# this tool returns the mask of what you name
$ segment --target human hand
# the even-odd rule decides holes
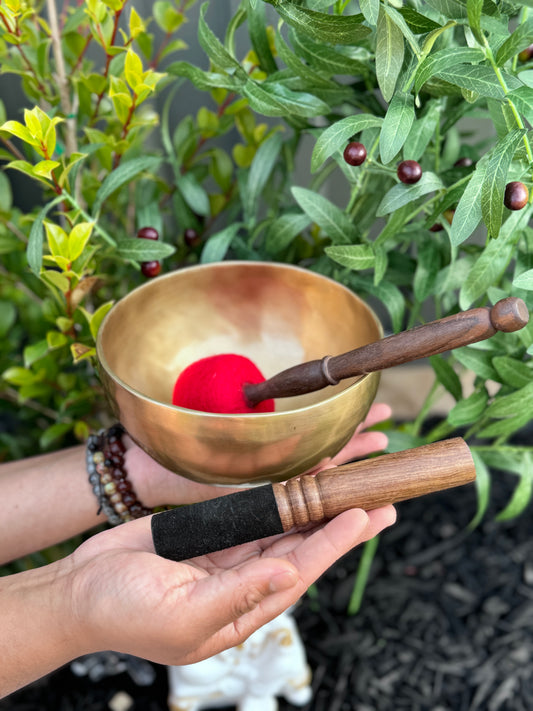
[[[394,507],[389,506],[367,513],[359,509],[346,511],[328,523],[312,530],[272,537],[179,563],[159,557],[154,553],[149,516],[103,532],[89,539],[64,561],[69,574],[57,578],[67,583],[67,592],[62,598],[68,601],[66,615],[69,638],[77,641],[76,656],[90,652],[107,649],[133,654],[162,664],[175,665],[190,664],[242,643],[250,634],[291,606],[324,571],[354,546],[371,538],[395,521]]]
[[[210,499],[236,491],[230,487],[219,487],[193,481],[165,469],[135,444],[129,437],[125,436],[124,441],[127,447],[126,458],[126,468],[135,490],[143,504],[150,507],[166,505],[188,504]],[[391,409],[387,404],[377,403],[372,405],[366,418],[357,428],[349,442],[333,457],[322,461],[308,473],[315,474],[322,470],[343,464],[357,458],[361,458],[384,449],[387,444],[387,436],[381,432],[365,432],[365,430],[391,417]]]

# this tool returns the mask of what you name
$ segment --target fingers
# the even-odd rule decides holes
[[[383,432],[363,432],[361,433],[356,433],[339,453],[334,456],[323,468],[325,469],[344,464],[354,459],[361,458],[367,456],[368,454],[384,450],[388,443],[388,438]]]
[[[391,408],[386,403],[374,403],[371,407],[364,421],[358,426],[357,431],[369,428],[381,422],[390,418],[392,414]]]

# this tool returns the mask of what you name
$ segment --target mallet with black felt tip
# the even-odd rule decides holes
[[[475,467],[469,448],[462,438],[454,438],[412,449],[360,461],[325,470],[316,475],[306,475],[280,483],[253,488],[196,504],[180,507],[154,515],[152,519],[152,535],[156,553],[177,562],[270,536],[324,522],[351,508],[361,508],[367,511],[434,492],[467,484],[476,479]]]

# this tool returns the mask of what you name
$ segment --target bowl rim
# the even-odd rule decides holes
[[[115,302],[103,319],[97,334],[96,344],[97,368],[102,367],[107,377],[119,385],[130,394],[149,403],[153,403],[168,410],[186,413],[191,416],[230,420],[245,418],[249,420],[259,420],[272,419],[276,417],[286,417],[290,414],[310,412],[319,407],[345,396],[371,376],[380,373],[367,373],[361,376],[349,386],[325,399],[311,404],[296,408],[280,411],[256,413],[214,413],[186,408],[152,398],[144,394],[124,381],[110,368],[103,352],[102,339],[106,324],[117,306],[133,294],[148,289],[156,282],[175,277],[180,273],[235,266],[253,265],[307,273],[330,282],[338,288],[347,292],[353,298],[361,302],[370,313],[376,324],[382,339],[384,332],[383,325],[374,310],[360,296],[343,284],[330,277],[300,266],[278,262],[266,262],[255,260],[224,260],[222,261],[188,266],[174,270],[142,284],[128,292],[125,296]]]

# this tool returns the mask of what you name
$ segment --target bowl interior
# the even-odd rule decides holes
[[[290,366],[327,355],[336,355],[378,339],[381,330],[376,318],[365,303],[337,283],[308,271],[276,265],[222,263],[183,270],[157,279],[132,292],[112,309],[102,328],[99,351],[106,368],[128,387],[161,403],[171,403],[174,384],[181,371],[199,358],[222,353],[236,353],[249,357],[267,378]],[[287,411],[329,398],[336,391],[346,388],[349,383],[345,382],[338,386],[298,397],[278,399],[275,411]]]
[[[201,481],[225,483],[286,478],[304,470],[343,445],[370,407],[379,376],[374,374],[302,396],[277,399],[275,413],[243,415],[216,415],[178,408],[171,404],[174,383],[182,370],[197,359],[220,353],[236,353],[249,357],[267,378],[290,366],[327,355],[336,355],[381,338],[382,332],[378,319],[364,302],[339,283],[305,269],[271,263],[243,262],[224,262],[183,269],[158,278],[132,291],[112,308],[100,328],[97,345],[103,383],[116,414],[134,439],[161,463],[175,471]],[[233,472],[231,476],[224,473],[229,466]]]

